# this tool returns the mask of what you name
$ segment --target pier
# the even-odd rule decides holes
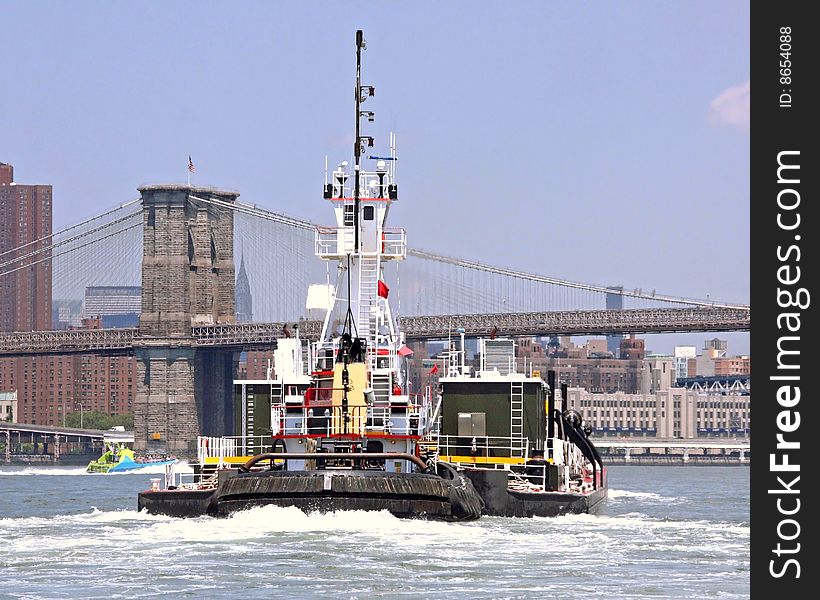
[[[607,464],[646,465],[749,465],[751,456],[750,439],[702,438],[683,439],[639,438],[594,438],[594,444]]]
[[[102,452],[105,442],[112,442],[134,443],[133,432],[70,428],[33,425],[0,423],[0,455],[4,464],[39,464],[43,465],[64,464],[86,464],[91,458],[95,458]]]

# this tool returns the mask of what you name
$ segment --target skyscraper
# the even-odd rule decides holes
[[[607,288],[612,291],[606,293],[606,302],[605,306],[607,310],[623,310],[623,287],[619,286],[612,286]],[[622,334],[611,334],[607,336],[607,350],[611,353],[613,357],[618,357],[623,336]]]
[[[13,166],[0,162],[0,266],[0,303],[0,332],[43,330],[51,329],[51,309],[52,281],[50,251],[42,250],[51,245],[52,223],[52,186],[14,183]],[[32,254],[18,262],[13,259]]]
[[[253,321],[253,303],[249,280],[247,273],[243,253],[236,282],[235,293],[236,319],[237,323],[249,323]]]

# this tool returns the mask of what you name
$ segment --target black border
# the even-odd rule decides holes
[[[754,598],[814,598],[819,592],[813,583],[820,566],[815,566],[812,521],[813,447],[811,443],[817,424],[809,413],[818,400],[814,398],[812,345],[815,321],[811,305],[801,311],[799,333],[781,331],[777,315],[797,309],[783,309],[778,304],[778,268],[787,263],[801,268],[801,279],[791,289],[803,287],[814,293],[816,276],[814,230],[817,225],[807,213],[818,200],[816,180],[818,176],[816,144],[820,143],[820,131],[814,123],[813,113],[820,110],[816,90],[819,84],[811,53],[817,54],[818,26],[809,16],[812,2],[767,1],[751,6],[751,71],[755,86],[751,126],[751,303],[754,308],[751,347],[754,360],[754,397],[751,475],[751,588]],[[778,368],[778,338],[784,335],[800,336],[789,344],[801,352],[792,362],[799,363],[799,368],[788,373],[800,375],[801,401],[791,411],[800,412],[801,424],[797,430],[786,435],[787,439],[801,442],[800,450],[789,450],[789,462],[799,464],[801,510],[792,517],[800,524],[800,536],[791,542],[781,541],[777,532],[778,523],[786,517],[778,512],[776,501],[787,496],[768,493],[770,489],[778,487],[777,476],[792,479],[794,474],[773,472],[770,467],[770,454],[777,452],[778,414],[785,409],[778,403],[777,390],[783,383],[769,378],[786,372]],[[778,191],[795,185],[777,184],[778,152],[799,150],[800,183],[796,185],[801,199],[800,206],[787,216],[802,215],[799,229],[785,231],[778,227]],[[774,571],[781,570],[786,555],[779,557],[773,552],[779,541],[785,547],[800,542],[800,551],[792,555],[800,564],[800,577],[795,579],[796,569],[793,565],[782,578],[771,575],[771,561],[775,559]],[[791,27],[791,80],[785,85],[780,78],[780,27]],[[800,261],[795,250],[785,262],[778,259],[778,245],[782,252],[792,244],[800,245]],[[781,107],[780,95],[786,89],[791,95],[790,108]],[[820,302],[820,296],[812,295],[812,302]]]

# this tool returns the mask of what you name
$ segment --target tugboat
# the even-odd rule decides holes
[[[603,505],[607,495],[607,471],[590,437],[591,428],[584,424],[578,412],[559,408],[556,402],[555,371],[548,371],[547,382],[529,364],[529,371],[519,372],[515,340],[493,337],[478,340],[478,362],[475,369],[467,364],[463,330],[459,330],[461,341],[460,349],[452,341],[444,356],[444,372],[439,381],[441,402],[437,441],[440,458],[457,466],[472,482],[482,497],[485,515],[514,517],[555,516],[564,514],[593,512]],[[562,385],[562,398],[566,398],[566,385]]]
[[[355,126],[352,182],[346,161],[332,172],[332,182],[325,181],[323,196],[335,207],[336,227],[318,227],[315,239],[316,256],[338,265],[339,279],[334,287],[327,286],[329,301],[319,342],[304,346],[298,336],[279,339],[275,356],[276,378],[260,388],[257,382],[249,396],[247,383],[243,385],[237,408],[237,436],[228,438],[198,438],[200,470],[198,483],[167,483],[163,490],[157,484],[137,497],[140,510],[173,516],[222,515],[261,505],[295,506],[305,511],[386,510],[397,516],[452,520],[476,519],[482,515],[482,500],[467,477],[425,449],[433,442],[433,391],[418,395],[408,394],[403,366],[409,351],[391,313],[383,265],[406,258],[406,231],[386,226],[390,205],[399,199],[395,180],[395,141],[391,135],[390,157],[373,157],[375,170],[363,171],[361,161],[374,138],[361,134],[361,118],[373,119],[373,112],[361,110],[361,104],[374,94],[374,87],[361,85],[361,53],[365,46],[362,30],[356,32]],[[305,353],[310,370],[306,375],[303,365]]]

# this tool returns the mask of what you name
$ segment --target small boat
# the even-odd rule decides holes
[[[224,515],[261,505],[293,506],[308,512],[329,512],[341,510],[387,511],[399,517],[451,520],[469,520],[481,517],[482,501],[469,479],[429,451],[434,425],[434,391],[411,395],[405,378],[408,349],[388,302],[389,287],[385,280],[385,265],[404,260],[407,252],[405,230],[386,226],[389,209],[398,198],[395,174],[395,143],[392,135],[389,156],[364,156],[374,138],[360,134],[361,116],[373,121],[373,111],[361,111],[360,104],[373,94],[373,87],[360,85],[361,52],[365,45],[362,32],[357,30],[354,159],[352,174],[345,160],[332,172],[332,183],[325,174],[323,196],[333,207],[335,226],[316,228],[316,257],[331,262],[339,277],[335,286],[325,285],[325,317],[321,336],[316,343],[303,344],[296,331],[278,340],[274,355],[275,379],[255,385],[251,394],[245,382],[234,409],[237,436],[199,438],[195,481],[156,485],[138,495],[138,509],[171,516]],[[373,160],[372,168],[362,168],[362,159]],[[255,388],[268,387],[264,396]]]
[[[97,459],[90,462],[87,467],[87,473],[111,473],[133,471],[150,467],[165,466],[173,465],[179,461],[175,458],[161,459],[155,459],[136,457],[134,451],[121,443],[119,444],[112,443],[106,445],[106,451]]]

